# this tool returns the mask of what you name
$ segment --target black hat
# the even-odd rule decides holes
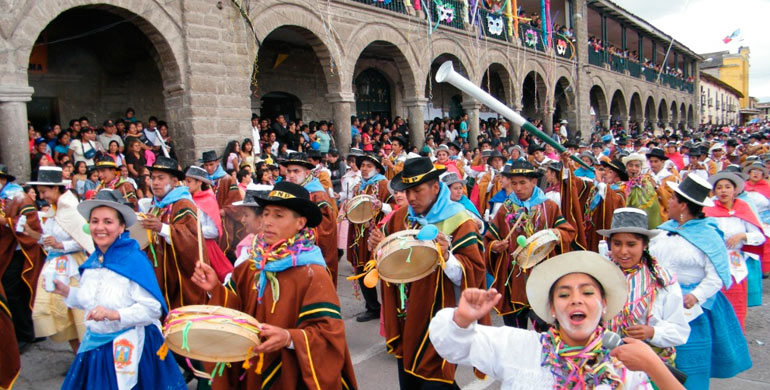
[[[494,158],[499,158],[505,162],[505,157],[497,150],[492,150],[489,155],[487,160],[488,164],[490,160]]]
[[[611,169],[617,173],[622,181],[627,181],[629,178],[624,165],[620,160],[615,159],[607,162],[606,160],[601,161],[601,165],[610,169]]]
[[[652,157],[658,158],[665,161],[669,159],[665,154],[665,153],[662,149],[658,148],[653,148],[645,155],[648,159]]]
[[[528,154],[533,154],[537,151],[545,151],[544,146],[533,143],[529,145],[528,150]]]
[[[420,157],[406,160],[402,171],[394,176],[391,182],[391,185],[394,191],[404,191],[408,189],[432,180],[437,178],[447,169],[435,167],[429,157]]]
[[[447,146],[450,148],[454,148],[459,152],[463,151],[462,150],[462,148],[460,145],[453,141],[449,142],[448,141]]]
[[[208,150],[210,151],[205,151],[203,152],[201,162],[204,163],[215,161],[218,161],[219,159],[215,150]]]
[[[629,143],[628,142],[626,138],[621,138],[621,139],[617,141],[617,144],[621,146],[625,146]]]
[[[728,139],[726,142],[726,146],[732,147],[736,147],[738,146],[738,142],[734,139]]]
[[[546,164],[546,168],[553,170],[557,172],[561,172],[563,168],[563,164],[561,162],[557,161],[553,161]]]
[[[372,162],[376,167],[379,171],[379,173],[383,173],[386,171],[380,160],[376,154],[369,152],[362,155],[356,156],[356,163],[360,170],[361,163],[365,160]]]
[[[391,142],[396,141],[398,141],[402,148],[406,148],[408,145],[408,144],[405,138],[401,136],[394,136],[392,137],[391,138]]]
[[[590,146],[593,148],[603,148],[603,144],[600,142],[595,142]]]
[[[103,127],[110,127],[114,125],[113,121],[108,119],[103,122]]]
[[[682,182],[678,184],[674,182],[670,181],[666,183],[671,189],[685,198],[689,201],[704,207],[713,207],[714,203],[709,195],[712,189],[711,185],[707,180],[696,174],[691,174],[686,176]]]
[[[213,185],[213,181],[210,178],[210,176],[206,170],[200,167],[195,165],[190,165],[192,166],[188,167],[185,173],[185,176],[198,180],[209,185]]]
[[[65,186],[71,184],[71,180],[63,180],[62,169],[61,167],[51,166],[43,166],[38,169],[37,180],[25,183],[28,185],[60,186]]]
[[[563,144],[563,146],[566,148],[578,148],[578,144],[574,141],[568,141]]]
[[[98,156],[95,163],[95,167],[96,169],[103,168],[120,169],[119,168],[112,157],[108,155],[104,154],[103,154],[99,156]]]
[[[178,169],[178,163],[173,159],[160,155],[149,169],[151,172],[156,170],[168,173],[176,177],[177,179],[182,180],[185,178],[185,174]]]
[[[308,158],[312,158],[316,160],[319,160],[323,158],[323,154],[320,151],[316,150],[311,150],[307,152],[307,156]]]
[[[261,207],[265,207],[269,205],[274,205],[287,208],[296,212],[307,219],[306,226],[312,228],[320,224],[322,217],[320,209],[310,198],[309,192],[302,186],[286,181],[281,181],[275,185],[269,193],[257,195],[257,202]]]
[[[98,191],[93,199],[84,201],[77,206],[77,210],[84,218],[89,219],[91,212],[94,208],[106,206],[114,209],[121,214],[127,228],[131,226],[137,221],[137,215],[132,208],[130,204],[125,198],[121,192],[117,190],[107,189],[103,189]]]
[[[233,206],[242,206],[253,207],[262,208],[258,203],[258,198],[261,196],[268,196],[269,192],[272,191],[273,187],[272,185],[259,184],[252,184],[247,185],[244,195],[244,199],[240,201],[233,202]]]
[[[530,178],[539,178],[544,174],[532,164],[525,160],[515,160],[511,165],[506,165],[501,173],[507,177],[522,176]]]
[[[299,165],[304,167],[308,169],[314,169],[315,165],[311,163],[307,160],[307,154],[300,152],[294,152],[289,154],[287,159],[281,161],[280,165],[284,166],[295,165]]]
[[[700,147],[694,146],[693,146],[688,150],[687,155],[688,155],[692,157],[698,157],[703,155],[703,154]]]
[[[597,230],[597,233],[605,237],[609,237],[616,233],[632,233],[644,235],[650,238],[655,236],[660,232],[657,230],[652,230],[648,229],[648,216],[646,211],[636,208],[619,208],[614,211],[612,219],[611,229]]]
[[[361,149],[352,147],[354,148],[350,148],[349,152],[347,156],[348,157],[355,157],[363,155],[364,153]]]
[[[0,177],[5,178],[8,182],[12,182],[16,180],[15,176],[9,174],[9,171],[7,166],[3,164],[0,163]]]

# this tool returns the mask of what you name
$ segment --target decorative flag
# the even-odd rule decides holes
[[[738,29],[731,34],[723,39],[723,41],[726,45],[727,44],[739,36],[740,36],[741,31],[742,30]]]

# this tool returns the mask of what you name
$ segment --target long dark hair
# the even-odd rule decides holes
[[[230,154],[234,152],[235,144],[239,142],[236,140],[233,140],[229,141],[226,147],[222,156],[222,163],[226,168],[228,158]]]
[[[674,193],[679,203],[686,203],[688,210],[694,219],[703,219],[706,217],[703,211],[703,206],[697,204],[684,197],[675,191]]]

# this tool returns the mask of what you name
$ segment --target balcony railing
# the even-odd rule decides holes
[[[369,4],[383,9],[400,13],[407,14],[407,10],[403,0],[353,0],[353,1],[365,4]]]
[[[604,51],[602,50],[595,50],[590,47],[588,51],[589,55],[589,63],[593,65],[602,67],[603,66],[605,62],[604,57]]]

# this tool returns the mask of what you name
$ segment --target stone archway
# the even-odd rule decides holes
[[[682,102],[680,106],[679,112],[680,128],[685,129],[690,126],[687,119],[687,113],[686,106],[684,102]]]
[[[513,92],[509,86],[511,81],[511,77],[507,69],[501,64],[497,63],[493,63],[484,71],[480,87],[498,100],[509,106],[512,104],[512,99]]]
[[[645,105],[644,114],[644,119],[645,123],[644,126],[645,130],[650,129],[654,131],[657,127],[657,111],[654,99],[652,96],[649,96],[646,101]]]
[[[593,122],[591,127],[593,130],[595,122],[598,122],[603,128],[609,129],[609,111],[607,103],[607,99],[603,89],[598,85],[594,85],[591,89],[589,95],[591,109],[593,113],[594,118],[592,118]]]
[[[460,60],[457,56],[447,53],[442,53],[435,57],[431,65],[431,69],[426,79],[425,90],[425,97],[428,98],[428,111],[426,116],[429,118],[438,117],[451,117],[455,119],[461,115],[464,110],[462,104],[465,99],[462,92],[448,83],[439,83],[435,82],[435,75],[440,66],[447,61],[452,61],[453,66],[455,71],[468,78],[468,69]],[[469,140],[471,139],[469,134]]]
[[[668,123],[669,117],[669,111],[667,103],[665,99],[661,99],[659,103],[658,110],[658,124],[663,130],[667,129],[669,122]]]
[[[638,92],[634,92],[631,97],[629,107],[629,118],[631,122],[635,123],[630,126],[636,126],[638,130],[643,130],[644,126],[644,113],[642,109],[642,103],[640,94]]]
[[[564,77],[560,77],[555,84],[553,102],[554,100],[555,105],[552,122],[554,125],[559,124],[563,120],[567,121],[567,126],[570,139],[573,139],[576,132],[578,130],[577,125],[576,103],[574,90],[568,79]]]
[[[359,118],[364,119],[379,117],[391,119],[392,93],[390,80],[380,71],[375,68],[369,68],[364,70],[356,76],[354,83],[354,92],[356,96],[356,114]]]
[[[531,121],[536,120],[544,121],[546,108],[545,105],[548,98],[548,89],[545,80],[541,74],[535,71],[530,71],[524,78],[522,84],[522,92],[521,96],[522,110],[522,115]],[[543,130],[550,134],[552,130],[544,127]]]
[[[688,127],[694,128],[696,125],[695,121],[693,105],[691,103],[688,107],[687,114]]]
[[[628,131],[628,109],[624,95],[622,90],[618,89],[613,94],[610,106],[610,110],[611,120],[614,122],[618,121],[622,125],[624,130]]]
[[[133,26],[126,30],[139,35],[144,43],[139,44],[146,51],[149,62],[140,65],[149,72],[140,72],[145,76],[151,77],[158,90],[146,106],[158,104],[161,108],[155,115],[165,118],[176,141],[178,156],[182,159],[193,158],[185,150],[194,150],[193,137],[185,131],[191,128],[189,119],[183,116],[186,66],[184,59],[183,36],[179,23],[167,13],[138,10],[122,1],[105,0],[98,2],[90,0],[51,0],[44,2],[32,2],[29,8],[11,10],[16,23],[7,41],[8,46],[16,50],[14,71],[6,73],[0,97],[0,160],[8,165],[11,171],[21,178],[28,177],[30,170],[26,144],[26,125],[27,115],[25,103],[33,97],[33,89],[27,86],[31,83],[40,83],[39,74],[29,73],[29,60],[33,49],[49,48],[49,41],[43,31],[49,27],[57,25],[56,19],[60,17],[69,18],[74,13],[96,13],[104,16],[105,20],[115,20],[120,25],[126,24]],[[106,119],[113,119],[117,112],[125,111],[127,103],[121,97],[110,102],[102,96],[100,100],[103,106],[94,108],[93,113],[103,117],[89,119],[99,123]],[[128,66],[117,58],[108,56],[122,54],[104,50],[96,60],[109,65],[113,80],[115,73],[121,74],[121,66]],[[48,85],[38,91],[50,98],[57,98],[65,86]],[[100,40],[109,32],[105,30],[89,35],[93,38],[92,45],[105,45]],[[66,104],[62,102],[60,114],[73,116]],[[46,53],[55,70],[57,58],[49,56],[54,53]],[[79,75],[88,81],[95,75],[83,73]],[[132,98],[130,92],[125,92],[123,97]]]
[[[676,101],[672,101],[669,110],[670,108],[670,121],[672,128],[677,129],[679,129],[678,114],[678,108],[677,103]]]

